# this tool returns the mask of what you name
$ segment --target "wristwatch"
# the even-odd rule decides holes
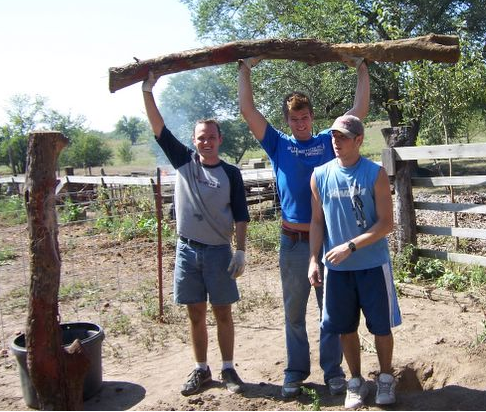
[[[349,243],[348,241],[348,248],[352,251],[350,252],[355,252],[356,250],[356,246],[354,242],[350,241]]]

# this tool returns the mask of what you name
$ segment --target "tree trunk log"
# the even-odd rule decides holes
[[[326,62],[337,62],[343,60],[343,54],[347,54],[365,58],[371,61],[382,62],[400,62],[414,60],[431,60],[437,62],[456,63],[460,55],[458,36],[430,34],[426,36],[413,38],[385,41],[367,44],[348,43],[334,44],[315,39],[272,39],[248,41],[236,41],[219,46],[197,49],[171,54],[148,60],[140,61],[120,67],[109,67],[109,89],[111,93],[146,79],[150,69],[157,77],[168,74],[204,67],[229,63],[248,57],[259,56],[264,59],[287,59],[305,62],[311,65]]]
[[[62,333],[59,323],[58,302],[61,262],[58,240],[58,229],[55,208],[56,167],[58,157],[62,149],[67,145],[68,141],[60,132],[35,132],[30,134],[28,151],[25,196],[28,218],[30,249],[30,272],[31,278],[26,335],[27,365],[32,383],[37,392],[40,409],[69,410],[82,408],[82,394],[84,378],[87,371],[85,356],[80,355],[79,351],[70,356],[62,347]],[[68,383],[68,379],[78,382],[81,378],[81,385]],[[73,379],[70,374],[81,375]],[[73,360],[77,366],[72,365]]]

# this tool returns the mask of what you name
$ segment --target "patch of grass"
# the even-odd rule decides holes
[[[12,226],[23,223],[27,222],[27,216],[26,209],[24,203],[24,199],[19,195],[13,195],[0,199],[0,220],[4,225],[8,226]]]
[[[17,309],[24,311],[27,309],[29,296],[28,293],[28,288],[23,286],[19,286],[6,294],[0,301],[2,303],[2,307],[8,311],[12,312]]]
[[[68,284],[61,284],[59,289],[58,298],[59,302],[67,302],[79,299],[83,299],[87,304],[93,303],[98,304],[100,297],[102,291],[98,284],[92,281],[82,282],[84,281],[75,281]],[[79,305],[84,307],[84,304]]]
[[[275,220],[252,221],[249,223],[247,232],[249,241],[257,247],[264,251],[275,251],[279,250],[280,238],[281,224],[279,219],[273,219]]]
[[[120,310],[116,309],[114,313],[110,315],[107,322],[108,328],[113,335],[113,336],[126,335],[130,336],[134,330],[134,328],[131,322],[131,317]]]
[[[0,249],[0,266],[3,265],[7,264],[9,260],[13,260],[19,256],[18,254],[13,251],[14,250],[10,248],[6,248],[4,249]]]

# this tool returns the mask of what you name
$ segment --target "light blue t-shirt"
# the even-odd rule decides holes
[[[325,221],[324,246],[324,254],[331,250],[336,246],[344,243],[365,232],[376,223],[377,217],[375,204],[374,187],[380,171],[380,166],[362,156],[357,163],[350,167],[341,167],[336,159],[315,169],[316,184],[321,198]],[[346,259],[338,265],[333,265],[323,258],[323,263],[331,269],[339,271],[360,270],[381,266],[390,260],[387,239],[383,238],[376,242],[354,252]]]
[[[277,130],[268,123],[261,145],[268,155],[271,161],[276,177],[277,191],[281,202],[282,218],[288,222],[297,223],[311,223],[311,200],[310,179],[314,168],[321,165],[335,157],[331,141],[332,137],[329,130],[325,130],[305,141],[298,140]]]

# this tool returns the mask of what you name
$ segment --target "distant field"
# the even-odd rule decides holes
[[[134,160],[128,164],[123,164],[118,155],[118,148],[122,142],[121,140],[111,139],[107,142],[114,152],[113,164],[103,167],[104,171],[108,174],[128,174],[135,172],[153,174],[156,169],[156,160],[154,155],[148,142],[135,145],[132,148],[135,156]],[[365,125],[365,137],[362,149],[362,153],[373,160],[378,161],[381,159],[381,150],[387,146],[381,132],[381,128],[388,127],[389,122],[371,122]],[[242,160],[247,161],[248,159],[263,158],[267,158],[265,152],[261,149],[246,152]],[[471,142],[473,143],[486,142],[486,131],[472,137]],[[11,175],[9,167],[1,165],[0,168],[0,175]],[[92,169],[92,173],[99,176],[101,168],[97,167]],[[75,170],[75,174],[81,175],[85,173],[83,169]]]

